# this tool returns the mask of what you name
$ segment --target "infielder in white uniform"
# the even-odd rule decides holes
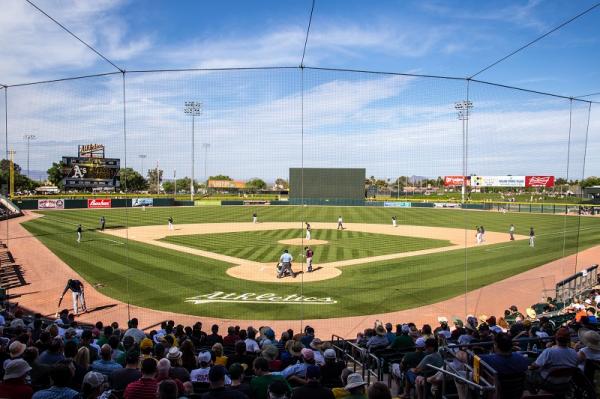
[[[392,223],[393,227],[397,227],[397,220],[396,216],[392,216]]]
[[[476,226],[476,240],[477,244],[481,244],[482,242],[482,235],[481,228],[478,226]]]
[[[308,222],[304,222],[306,223],[306,238],[305,238],[308,242],[311,238],[311,227],[309,223]]]
[[[252,218],[253,216],[253,223],[257,223],[258,220],[257,213],[253,213]]]
[[[344,229],[343,224],[343,220],[341,214],[338,218],[338,222],[337,227],[338,230],[342,230]]]
[[[530,227],[529,240],[529,245],[530,247],[534,247],[535,245],[535,235],[534,228],[532,227]]]

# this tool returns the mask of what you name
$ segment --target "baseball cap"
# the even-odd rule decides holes
[[[425,339],[423,337],[419,337],[415,342],[415,346],[419,348],[424,348],[425,346]]]
[[[314,359],[314,353],[312,349],[304,348],[301,351],[301,353],[302,357],[306,360],[310,360]]]
[[[210,363],[212,357],[209,351],[202,351],[198,356],[198,362],[201,363]]]
[[[324,358],[329,359],[335,359],[336,357],[336,353],[334,349],[329,348],[324,351]]]
[[[140,345],[140,349],[146,349],[151,348],[153,347],[153,343],[151,339],[147,338],[145,338],[141,341]]]
[[[215,365],[217,366],[214,366],[210,369],[208,377],[210,382],[216,382],[220,381],[224,379],[226,374],[226,368],[220,365]]]
[[[83,384],[87,384],[93,388],[96,388],[102,384],[106,381],[106,377],[102,374],[98,372],[92,371],[90,371],[84,376],[83,380]]]

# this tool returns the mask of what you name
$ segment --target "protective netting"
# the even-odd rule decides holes
[[[380,319],[393,322],[436,321],[436,317],[499,312],[513,303],[499,303],[497,297],[527,307],[553,289],[557,281],[591,265],[588,249],[597,243],[600,219],[580,213],[584,194],[575,185],[598,170],[597,116],[590,119],[591,103],[461,79],[306,68],[262,68],[227,70],[136,72],[3,88],[0,99],[2,129],[6,129],[2,153],[13,155],[23,174],[35,180],[47,180],[46,171],[66,156],[76,156],[80,144],[104,144],[106,158],[120,159],[121,186],[109,194],[72,189],[44,198],[13,191],[14,203],[44,216],[18,226],[19,218],[6,225],[6,238],[16,253],[25,255],[23,247],[50,249],[42,255],[21,259],[25,281],[50,298],[57,298],[67,277],[80,276],[89,286],[87,320],[124,321],[135,316],[148,328],[165,319],[250,323],[266,323],[297,328],[309,323],[346,337]],[[299,168],[310,177],[309,168],[365,168],[364,197],[340,202],[305,197],[304,191],[336,182],[305,179],[297,187],[276,184],[289,180],[290,168]],[[567,181],[553,187],[532,189],[468,186],[444,185],[444,176],[553,176]],[[297,276],[277,279],[276,263],[285,248],[289,250]],[[314,249],[314,272],[308,273],[304,246]],[[486,242],[476,245],[476,226],[485,226]],[[185,113],[186,102],[202,103],[199,112]],[[530,227],[535,229],[536,247],[529,246]],[[509,241],[509,225],[515,225],[516,242]],[[82,242],[75,241],[78,224],[84,229]],[[312,225],[311,240],[306,237],[306,222]],[[3,173],[3,193],[11,191]],[[195,181],[193,200],[190,191],[191,175]],[[100,217],[106,219],[106,230],[101,232]],[[299,202],[287,201],[294,190]],[[340,216],[346,229],[336,228]],[[40,307],[46,314],[55,304]],[[100,197],[111,201],[89,204]],[[558,267],[543,266],[558,261]]]

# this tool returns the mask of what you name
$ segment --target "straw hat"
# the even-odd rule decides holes
[[[581,329],[579,332],[580,341],[587,347],[594,350],[600,350],[600,334],[594,330]]]
[[[347,384],[344,388],[348,390],[362,386],[366,385],[367,384],[363,379],[361,375],[357,373],[353,373],[348,376],[347,380]]]
[[[375,330],[376,334],[380,336],[384,336],[386,335],[386,331],[383,325],[378,325]]]
[[[537,315],[536,311],[532,308],[527,308],[526,311],[527,316],[530,318],[534,319],[538,316]]]
[[[303,348],[304,347],[301,342],[297,341],[294,341],[294,342],[290,348],[289,351],[293,356],[300,356]]]

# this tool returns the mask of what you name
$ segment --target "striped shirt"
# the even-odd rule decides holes
[[[142,377],[142,378],[129,384],[126,388],[124,394],[124,399],[156,399],[158,385],[157,381],[153,378],[146,378]]]

